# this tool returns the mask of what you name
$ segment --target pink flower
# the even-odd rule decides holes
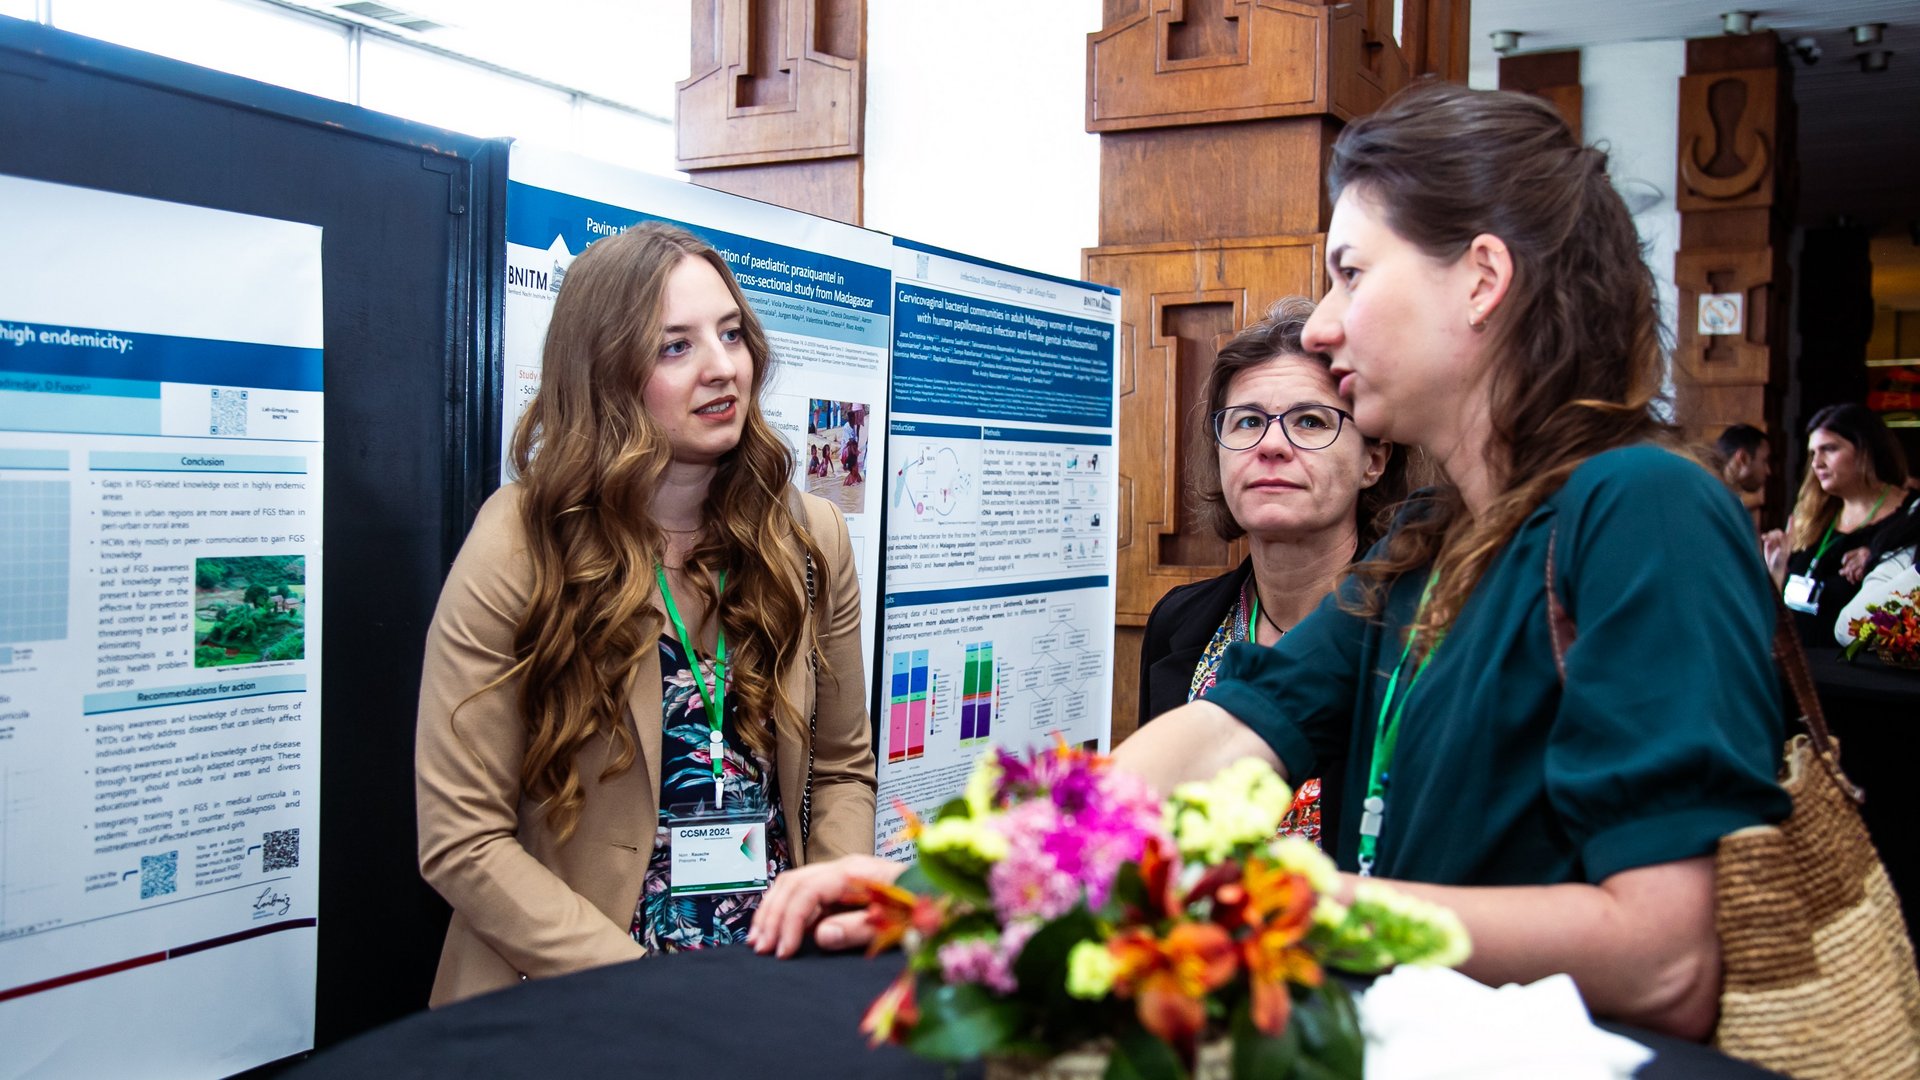
[[[971,937],[943,944],[937,951],[943,982],[948,984],[975,983],[1002,994],[1012,994],[1018,987],[1012,968],[1026,943],[1042,924],[1036,920],[1024,920],[1007,926],[997,940],[990,937]]]
[[[1149,787],[1131,775],[1098,766],[1085,754],[1056,751],[1039,755],[1018,782],[1041,785],[1049,797],[1020,802],[993,823],[1009,840],[1009,855],[990,870],[988,880],[996,911],[1004,923],[1023,918],[1049,919],[1067,912],[1084,896],[1091,907],[1104,903],[1122,864],[1140,859],[1148,838],[1164,832],[1160,804]]]

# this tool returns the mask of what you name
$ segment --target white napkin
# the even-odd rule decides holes
[[[1561,973],[1526,986],[1512,984],[1494,989],[1450,969],[1401,967],[1378,979],[1357,1003],[1366,1040],[1366,1080],[1439,1080],[1458,1077],[1491,1080],[1550,1077],[1560,1080],[1612,1080],[1629,1077],[1655,1054],[1643,1045],[1593,1026],[1572,978]]]

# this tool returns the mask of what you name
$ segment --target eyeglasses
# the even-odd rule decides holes
[[[1252,405],[1235,405],[1218,410],[1211,415],[1212,429],[1216,441],[1224,448],[1237,451],[1252,449],[1264,439],[1269,426],[1280,421],[1282,433],[1295,448],[1302,450],[1324,449],[1334,442],[1351,414],[1331,406],[1303,404],[1277,414],[1270,414]]]

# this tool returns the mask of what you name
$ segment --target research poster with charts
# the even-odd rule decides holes
[[[879,798],[875,848],[886,857],[906,858],[901,805],[924,818],[962,790],[974,760],[991,745],[1017,751],[1065,741],[1105,750],[1109,743],[1116,560],[1117,289],[1029,273],[897,239],[895,254],[893,377],[887,460],[888,531],[878,727]]]
[[[321,230],[314,226],[0,176],[0,585],[0,1076],[227,1075],[313,1047],[318,898],[323,438]]]
[[[682,225],[710,243],[726,260],[766,332],[775,360],[775,375],[763,390],[762,412],[795,452],[794,484],[837,505],[846,515],[860,584],[869,676],[878,597],[881,485],[868,478],[882,463],[890,325],[891,241],[881,233],[555,151],[515,144],[510,151],[507,205],[507,275],[503,319],[504,358],[502,478],[511,479],[510,447],[514,427],[539,388],[542,349],[553,306],[570,262],[592,242],[650,220]]]

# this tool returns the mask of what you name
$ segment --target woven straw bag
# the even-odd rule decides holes
[[[1865,795],[1845,776],[1790,615],[1777,602],[1774,655],[1792,688],[1805,730],[1786,743],[1781,782],[1793,802],[1789,818],[1777,825],[1753,826],[1722,837],[1716,853],[1716,924],[1722,952],[1722,992],[1714,1045],[1724,1053],[1801,1080],[1917,1080],[1920,1076],[1920,978],[1898,898],[1857,809]],[[1546,576],[1549,621],[1555,657],[1564,680],[1564,656],[1578,632],[1553,589],[1553,538],[1549,541]]]
[[[1791,682],[1806,731],[1787,742],[1781,783],[1793,800],[1792,814],[1778,826],[1749,827],[1722,838],[1716,856],[1716,918],[1722,950],[1723,986],[1715,1044],[1728,1054],[1804,1080],[1920,1077],[1920,980],[1899,901],[1856,807],[1864,797],[1841,770],[1838,742],[1831,737],[1790,617],[1781,614],[1775,640],[1775,656]]]

